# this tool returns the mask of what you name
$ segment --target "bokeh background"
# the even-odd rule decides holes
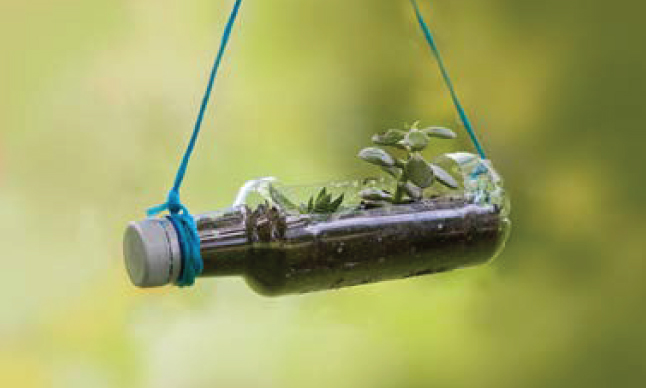
[[[231,0],[0,0],[0,244],[2,259],[0,290],[0,387],[383,387],[531,387],[643,387],[646,383],[646,231],[644,201],[646,54],[644,50],[643,4],[632,0],[548,0],[531,2],[510,0],[423,1],[458,88],[490,154],[512,196],[514,228],[505,253],[492,265],[453,273],[311,295],[270,299],[257,296],[239,279],[200,280],[192,289],[137,290],[130,285],[122,264],[121,235],[127,221],[141,218],[146,207],[163,201],[190,130]],[[415,120],[461,128],[406,0],[246,1],[182,195],[195,213],[227,206],[244,180],[270,174],[294,184],[357,176],[368,171],[354,157],[374,132]],[[471,148],[465,135],[436,152]]]

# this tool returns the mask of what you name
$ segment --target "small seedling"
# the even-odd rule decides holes
[[[369,147],[360,151],[359,158],[379,167],[397,180],[397,185],[393,195],[385,190],[371,189],[362,191],[361,196],[367,204],[378,206],[384,204],[402,204],[420,201],[423,197],[423,190],[432,186],[435,181],[439,182],[445,186],[454,189],[458,188],[458,183],[450,174],[440,167],[426,161],[421,154],[430,144],[432,138],[447,139],[456,139],[456,134],[449,129],[440,127],[418,128],[418,123],[414,123],[408,130],[392,129],[372,137],[372,142],[377,145],[389,147],[405,151],[405,158],[400,159],[384,149],[376,147]]]
[[[312,196],[309,200],[307,205],[304,204],[300,206],[301,213],[306,214],[331,214],[337,211],[343,202],[344,198],[344,195],[340,195],[340,196],[333,200],[332,198],[332,194],[327,193],[327,188],[323,187],[316,197]]]

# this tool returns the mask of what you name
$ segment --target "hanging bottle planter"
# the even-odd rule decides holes
[[[436,273],[481,264],[493,258],[503,246],[509,227],[508,214],[509,208],[501,180],[489,162],[467,152],[442,155],[432,163],[426,162],[421,153],[432,137],[453,138],[455,133],[445,128],[413,129],[408,132],[393,130],[373,138],[374,143],[395,149],[390,152],[382,148],[370,147],[359,152],[360,158],[384,170],[382,177],[309,186],[284,186],[271,177],[247,182],[241,189],[231,208],[195,216],[203,268],[200,276],[243,276],[257,292],[267,295],[301,293]],[[180,242],[172,221],[166,218],[151,218],[130,225],[126,233],[125,242],[128,270],[133,283],[142,287],[160,286],[178,281],[183,266]]]
[[[381,175],[354,181],[336,182],[311,186],[284,186],[272,178],[249,181],[242,187],[231,207],[193,217],[179,200],[179,191],[196,139],[217,71],[241,2],[237,0],[225,32],[193,135],[166,203],[153,209],[150,216],[169,209],[170,215],[131,223],[125,232],[124,249],[127,269],[132,282],[139,287],[153,287],[174,284],[181,286],[193,285],[196,277],[227,276],[243,276],[254,290],[267,296],[311,292],[436,273],[477,265],[489,261],[501,251],[509,232],[509,205],[501,179],[487,159],[462,108],[428,29],[414,1],[414,6],[418,20],[437,59],[461,118],[480,155],[461,152],[442,155],[429,162],[423,153],[432,142],[457,137],[453,130],[437,127],[420,127],[418,123],[408,128],[390,130],[372,137],[373,146],[360,150],[359,158],[379,168]]]

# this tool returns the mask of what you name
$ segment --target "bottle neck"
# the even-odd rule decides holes
[[[251,248],[251,243],[248,236],[247,227],[249,210],[245,205],[220,211],[204,214],[196,217],[196,222],[200,238],[201,253],[204,266],[201,276],[238,276],[244,274]]]
[[[229,276],[244,275],[252,258],[265,248],[284,238],[287,228],[293,223],[302,224],[300,217],[288,217],[277,209],[265,204],[259,206],[252,211],[245,205],[238,206],[220,211],[204,214],[196,217],[197,226],[200,237],[201,253],[204,265],[204,269],[201,276]]]

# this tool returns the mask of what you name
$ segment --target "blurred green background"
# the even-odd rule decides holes
[[[0,387],[442,387],[643,387],[646,383],[646,270],[643,173],[646,109],[642,108],[646,86],[643,15],[646,7],[632,0],[513,1],[509,0],[423,1],[461,95],[512,197],[514,228],[505,253],[492,265],[448,274],[295,297],[268,299],[257,296],[239,279],[200,280],[195,288],[142,291],[131,286],[122,265],[121,236],[127,221],[143,217],[144,208],[163,201],[190,130],[231,0],[2,0],[0,4],[0,238],[3,266],[0,287]],[[416,120],[461,128],[406,0],[246,1],[182,196],[195,213],[227,206],[244,180],[273,174],[289,184],[357,176],[367,171],[354,157],[373,132]],[[470,148],[466,135],[440,152]]]

